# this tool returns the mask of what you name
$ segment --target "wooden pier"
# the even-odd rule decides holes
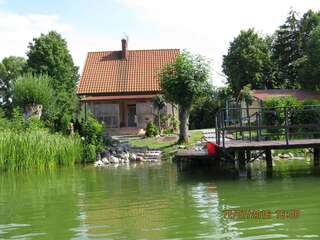
[[[224,158],[233,161],[237,164],[239,171],[245,171],[247,163],[255,160],[254,156],[265,156],[267,171],[272,171],[272,156],[271,151],[274,149],[286,149],[309,148],[313,148],[313,160],[315,168],[320,168],[320,106],[305,106],[299,109],[291,108],[240,108],[224,110],[219,111],[215,119],[216,127],[214,132],[210,133],[210,137],[207,142],[214,142],[219,148],[218,154],[210,157],[205,149],[200,151],[190,150],[181,150],[176,153],[176,159],[210,159],[214,162]],[[234,117],[230,119],[231,111]],[[301,119],[299,123],[299,116]]]

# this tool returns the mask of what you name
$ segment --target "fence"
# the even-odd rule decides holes
[[[296,108],[290,107],[258,108],[237,108],[221,109],[217,114],[215,119],[216,123],[216,140],[217,144],[225,146],[225,141],[235,141],[239,140],[246,141],[260,141],[283,140],[288,145],[291,140],[295,139],[320,138],[320,105],[310,105]]]

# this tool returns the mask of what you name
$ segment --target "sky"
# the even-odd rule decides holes
[[[53,1],[45,0],[0,0],[0,60],[4,57],[12,55],[17,56],[25,56],[29,42],[35,37],[52,30],[56,30],[65,38],[76,65],[82,68],[88,51],[121,50],[121,38],[129,36],[128,49],[148,49],[171,48],[185,49],[193,53],[202,55],[211,60],[212,83],[217,86],[222,86],[225,80],[221,67],[223,55],[227,53],[230,42],[243,30],[254,27],[261,35],[271,34],[284,22],[291,8],[298,11],[301,15],[309,9],[320,11],[320,0],[185,0],[57,0]]]

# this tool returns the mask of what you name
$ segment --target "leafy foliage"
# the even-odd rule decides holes
[[[25,74],[17,79],[14,83],[12,93],[13,91],[13,103],[17,106],[23,108],[29,105],[42,105],[46,107],[51,103],[53,91],[50,85],[50,81],[48,77],[44,75],[36,76],[29,74]]]
[[[214,120],[217,113],[220,107],[224,107],[226,102],[228,99],[230,94],[226,88],[217,88],[209,87],[207,91],[206,95],[197,101],[193,106],[190,115],[190,129],[196,129],[211,128],[215,126],[215,122]]]
[[[158,129],[154,123],[152,122],[148,122],[146,129],[146,136],[149,137],[153,137],[157,135],[158,135]]]
[[[239,96],[239,100],[241,101],[243,100],[248,106],[252,104],[253,100],[253,98],[251,94],[251,85],[249,84],[245,86],[244,87],[240,92]]]
[[[320,24],[318,27],[313,30],[310,34],[310,38],[309,39],[306,43],[305,55],[302,62],[299,73],[301,81],[303,88],[314,90],[320,90],[320,80],[319,82],[320,76]]]
[[[309,124],[316,125],[320,124],[320,101],[318,100],[307,99],[300,103],[296,98],[292,97],[273,97],[265,100],[264,102],[264,106],[272,109],[274,111],[270,112],[269,110],[263,112],[263,120],[265,125],[278,126],[283,126],[285,122],[284,108],[288,108],[288,118],[289,124]],[[301,129],[292,129],[295,133],[303,132],[312,134],[313,129],[307,128],[302,127]],[[280,133],[277,129],[272,129],[268,131],[270,132],[279,134]]]
[[[299,22],[297,14],[295,11],[291,10],[284,24],[279,27],[275,34],[275,38],[273,44],[273,58],[277,64],[278,70],[277,79],[281,86],[288,88],[295,88],[299,86],[298,78],[298,74],[297,70],[299,65],[299,60],[302,55],[301,46],[301,38],[299,26]]]
[[[27,65],[32,72],[38,74],[46,74],[53,79],[50,83],[54,90],[54,94],[55,98],[47,112],[46,118],[55,130],[62,130],[64,123],[60,121],[67,113],[70,117],[74,113],[78,111],[78,99],[75,93],[76,84],[79,78],[78,69],[75,65],[67,47],[67,43],[56,31],[52,31],[47,34],[43,34],[38,38],[34,38],[32,43],[29,44],[29,50],[27,53],[28,58]]]
[[[167,65],[161,73],[161,86],[164,92],[165,98],[171,102],[175,103],[185,108],[190,108],[192,104],[196,100],[203,95],[208,85],[209,69],[209,65],[207,61],[202,57],[198,55],[192,55],[185,51],[178,55],[175,62],[171,64]]]
[[[101,151],[103,150],[103,126],[90,114],[89,113],[85,119],[85,117],[83,112],[81,112],[78,119],[75,127],[80,136],[82,137],[84,145],[84,152],[83,157],[84,161],[88,162],[93,161],[96,159],[96,154]]]
[[[28,67],[35,73],[40,74],[47,74],[53,79],[52,84],[53,88],[59,90],[63,89],[71,92],[75,89],[76,83],[78,79],[78,68],[74,66],[74,63],[71,55],[68,50],[67,43],[61,36],[61,35],[54,31],[52,31],[47,34],[43,34],[38,38],[34,38],[32,43],[29,44],[29,50],[27,53],[28,58],[27,63]]]
[[[255,89],[273,88],[274,84],[272,74],[273,76],[274,67],[271,58],[271,52],[267,40],[259,36],[252,28],[246,31],[241,31],[239,35],[231,42],[228,52],[228,54],[223,56],[223,71],[227,77],[227,82],[233,92],[234,97],[238,97],[240,92],[243,87],[249,84]]]
[[[209,85],[208,81],[209,75],[209,63],[202,57],[198,55],[192,55],[185,51],[178,55],[174,63],[167,65],[160,74],[161,84],[160,82],[165,97],[168,101],[179,105],[180,134],[179,139],[180,142],[188,142],[188,126],[189,116],[192,104],[196,102],[200,98],[205,95],[206,90]]]
[[[10,100],[12,96],[11,92],[12,88],[12,85],[17,77],[21,75],[25,72],[26,72],[26,60],[21,57],[17,57],[12,56],[4,58],[0,64],[0,106],[2,105],[7,113],[11,110],[11,100]]]

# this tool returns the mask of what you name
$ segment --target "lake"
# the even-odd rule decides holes
[[[229,177],[223,174],[217,175],[201,169],[187,169],[183,172],[178,171],[176,165],[167,163],[160,165],[131,165],[126,167],[97,169],[89,167],[64,168],[41,172],[34,172],[2,173],[0,177],[0,239],[163,239],[320,239],[320,177],[313,175],[307,161],[283,161],[277,163],[272,178],[265,178],[263,167],[255,166],[252,179]],[[226,215],[231,213],[235,214],[240,212],[267,211],[272,214],[267,218],[259,218],[255,215],[246,216]],[[297,215],[290,215],[291,211],[296,211]]]

